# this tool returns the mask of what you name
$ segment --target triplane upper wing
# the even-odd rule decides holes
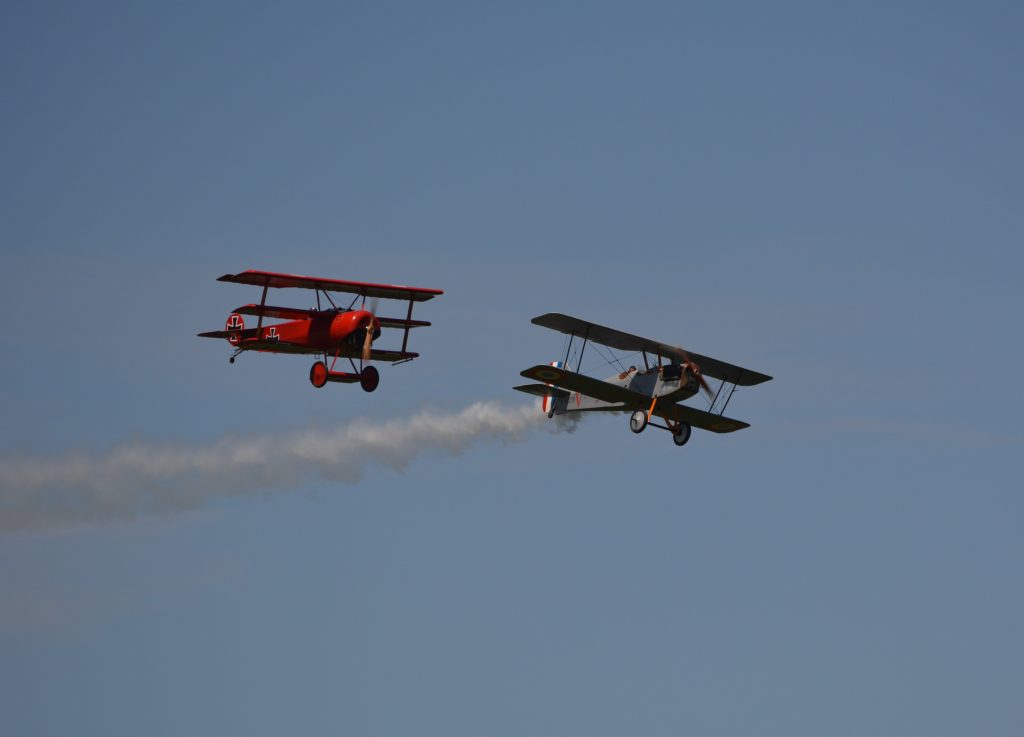
[[[350,293],[366,297],[418,301],[426,301],[444,293],[442,290],[416,287],[366,283],[317,277],[303,276],[256,270],[249,270],[234,274],[224,274],[217,281],[237,283],[270,288],[299,288],[323,291]]]

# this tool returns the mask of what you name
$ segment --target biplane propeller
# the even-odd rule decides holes
[[[359,383],[366,392],[373,392],[379,384],[379,373],[371,361],[402,363],[416,359],[420,354],[406,350],[411,328],[430,326],[430,322],[412,319],[413,305],[443,294],[443,290],[358,282],[249,270],[236,274],[225,274],[217,280],[262,287],[261,303],[242,305],[229,315],[224,330],[199,333],[199,337],[226,339],[235,350],[229,358],[230,364],[245,351],[272,353],[307,354],[323,356],[310,367],[309,378],[314,387],[321,388],[328,382]],[[295,288],[314,290],[318,306],[308,309],[266,305],[267,292],[271,289]],[[405,318],[380,317],[376,315],[379,299],[409,301]],[[384,328],[404,330],[400,350],[383,350],[372,346]],[[330,297],[333,292],[354,295],[349,304],[340,306]],[[257,316],[256,328],[246,328],[242,315]],[[339,359],[347,360],[352,371],[334,370]],[[284,320],[280,323],[264,326],[264,318]],[[321,294],[328,305],[322,305]]]
[[[669,431],[676,446],[683,446],[689,441],[692,426],[717,433],[727,433],[749,427],[748,423],[725,417],[724,412],[737,386],[751,386],[769,381],[772,377],[673,346],[558,313],[550,313],[533,318],[532,323],[571,336],[564,360],[531,367],[521,372],[522,376],[544,383],[515,386],[516,390],[542,397],[541,407],[548,417],[575,412],[628,412],[630,429],[635,433],[641,433],[648,425]],[[644,369],[632,366],[617,374],[602,380],[579,374],[583,353],[588,342],[603,345],[616,350],[642,353]],[[702,390],[707,394],[709,403],[707,411],[679,403],[697,394]],[[583,340],[575,373],[566,367],[575,339]],[[713,391],[705,376],[719,380],[718,388]],[[653,418],[664,420],[665,424],[656,423]]]

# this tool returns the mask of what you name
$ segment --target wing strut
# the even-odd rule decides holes
[[[589,335],[590,330],[589,325],[584,335],[584,340],[579,354],[577,368],[576,373],[580,373],[581,366],[583,354],[585,350],[587,343]]]
[[[258,340],[261,336],[260,332],[263,318],[263,307],[264,309],[268,288],[268,283],[263,287],[260,305],[260,313],[258,317],[256,337]]]
[[[414,301],[410,298],[406,319],[406,325],[404,333],[401,351],[404,353],[406,350],[409,333],[411,328],[410,324]]]

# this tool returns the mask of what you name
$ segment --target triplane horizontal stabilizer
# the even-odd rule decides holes
[[[550,417],[571,412],[601,411],[630,413],[630,429],[639,434],[649,425],[670,431],[677,447],[687,444],[693,426],[716,433],[729,433],[749,427],[748,423],[724,416],[724,412],[737,386],[751,386],[771,380],[769,376],[674,346],[633,335],[558,313],[551,313],[532,319],[534,324],[568,334],[570,338],[564,361],[534,366],[521,372],[521,376],[544,383],[516,386],[516,390],[542,397],[542,410]],[[642,353],[644,369],[632,366],[613,376],[601,380],[578,373],[588,341],[619,350]],[[707,394],[709,407],[705,411],[679,403],[697,394],[702,390]],[[566,367],[576,338],[582,339],[575,373]],[[713,389],[704,376],[719,380],[718,387]],[[661,418],[665,424],[654,422],[651,418]]]
[[[321,355],[309,371],[310,382],[318,389],[328,382],[359,383],[366,392],[373,392],[379,383],[379,373],[370,363],[374,360],[398,364],[416,359],[420,354],[406,350],[411,328],[430,326],[429,322],[412,319],[413,305],[443,294],[442,290],[393,285],[375,284],[250,270],[235,274],[222,275],[217,280],[263,287],[259,304],[247,304],[235,309],[229,316],[224,330],[199,333],[200,337],[226,339],[235,349],[228,362],[232,363],[244,351]],[[277,307],[265,304],[269,288],[297,288],[313,290],[316,297],[316,308]],[[376,302],[380,299],[408,301],[405,317],[381,317],[376,315]],[[383,328],[403,330],[401,349],[385,350],[372,346]],[[355,295],[347,305],[335,303],[330,293],[342,293]],[[353,371],[338,371],[334,368],[339,359],[347,360]],[[256,316],[256,328],[245,328],[243,315]],[[283,320],[287,322],[263,326],[264,318]],[[321,296],[328,305],[322,304]]]

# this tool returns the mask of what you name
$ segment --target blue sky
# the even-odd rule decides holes
[[[371,464],[357,485],[307,478],[297,489],[260,487],[174,515],[0,535],[0,732],[20,735],[335,732],[366,734],[1020,734],[1024,669],[1020,468],[1024,398],[1015,380],[1020,361],[1022,146],[1020,9],[1015,3],[807,3],[223,4],[9,3],[0,16],[0,230],[6,339],[0,371],[0,456],[58,460],[136,442],[195,447],[223,438],[456,412],[475,401],[529,402],[511,391],[522,368],[558,357],[562,337],[528,324],[540,312],[564,311],[761,370],[776,380],[736,394],[729,412],[753,426],[731,437],[697,433],[681,451],[662,433],[629,434],[625,417],[588,418],[573,434],[532,433],[517,443],[483,443],[456,457],[429,453],[401,472]],[[194,338],[254,294],[214,278],[249,267],[445,289],[418,314],[435,326],[414,336],[421,360],[383,371],[379,391],[309,387],[305,358],[254,356],[228,367],[226,346]]]

